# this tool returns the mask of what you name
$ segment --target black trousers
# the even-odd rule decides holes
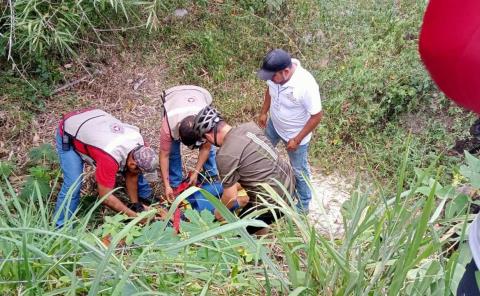
[[[472,260],[472,261],[466,265],[466,269],[457,289],[457,296],[480,296],[480,292],[476,279],[475,274],[478,270],[478,269],[473,259]]]
[[[264,222],[268,225],[269,225],[275,222],[275,217],[271,211],[262,214],[255,218],[255,219],[260,220]],[[251,202],[249,202],[246,206],[242,208],[241,212],[239,213],[239,217],[242,217],[260,208],[255,208],[255,204]],[[248,226],[246,229],[249,234],[253,234],[262,229],[263,228],[259,227]],[[278,219],[283,216],[282,212],[278,210],[274,210],[275,213],[277,218]]]

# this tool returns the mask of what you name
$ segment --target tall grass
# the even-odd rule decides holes
[[[292,290],[311,295],[454,295],[465,263],[468,262],[468,252],[453,251],[463,242],[467,222],[470,217],[466,214],[468,207],[468,199],[450,186],[443,186],[432,177],[432,168],[423,171],[418,170],[416,179],[405,179],[407,158],[397,178],[398,190],[396,196],[385,196],[380,189],[362,193],[359,189],[353,191],[350,200],[343,205],[342,213],[344,218],[345,236],[339,240],[322,237],[304,217],[298,217],[293,210],[285,210],[287,218],[286,223],[275,226],[275,236],[284,254]],[[451,205],[460,200],[465,200],[453,213],[450,209]],[[277,198],[283,209],[288,209],[282,200]],[[404,191],[405,185],[409,189]]]
[[[282,294],[299,295],[450,295],[455,291],[463,266],[468,260],[468,252],[454,250],[463,240],[467,220],[468,200],[451,186],[442,186],[434,177],[436,173],[433,167],[425,170],[417,170],[415,179],[405,178],[406,165],[399,171],[397,195],[391,196],[383,195],[381,188],[364,192],[359,189],[353,191],[350,200],[343,205],[345,236],[341,239],[320,236],[304,216],[292,209],[293,199],[282,200],[269,186],[265,187],[277,202],[240,220],[231,213],[214,197],[205,192],[206,198],[216,205],[229,223],[220,225],[209,212],[187,211],[188,222],[182,222],[182,233],[176,236],[165,221],[154,222],[142,228],[136,226],[141,219],[152,218],[153,212],[147,212],[132,220],[118,216],[125,224],[112,233],[110,246],[105,246],[101,241],[101,233],[91,229],[91,215],[102,200],[97,201],[84,216],[71,219],[64,228],[56,230],[52,224],[51,202],[37,189],[28,202],[23,202],[6,180],[0,192],[0,292],[33,295],[76,295],[80,293],[91,295],[147,295],[177,294],[268,295]],[[249,225],[264,226],[263,222],[253,220],[256,215],[276,208],[284,213],[284,218],[273,225],[271,235],[260,238],[249,236],[244,228]],[[169,212],[170,217],[180,201],[197,189],[192,188],[177,198]],[[126,246],[123,242],[131,233],[136,233]],[[103,227],[109,227],[109,219]]]
[[[18,0],[16,1],[5,1],[0,6],[1,10],[0,21],[0,56],[14,63],[21,63],[28,64],[32,62],[40,62],[36,59],[54,60],[57,56],[72,57],[78,53],[80,44],[89,44],[104,45],[102,33],[106,31],[124,31],[129,29],[152,28],[159,26],[159,18],[158,14],[167,9],[175,1],[160,1],[156,0],[146,1],[131,0],[93,1],[75,1],[71,0],[53,1],[29,0]]]
[[[248,219],[238,220],[224,207],[219,207],[224,215],[231,223],[221,225],[213,222],[213,215],[206,212],[199,215],[192,211],[188,213],[190,221],[181,226],[188,230],[180,237],[174,235],[173,231],[166,221],[155,222],[143,228],[142,234],[136,237],[133,245],[121,248],[121,243],[143,218],[152,218],[152,211],[144,213],[132,220],[124,219],[125,225],[112,238],[109,246],[104,246],[99,237],[89,230],[89,224],[93,212],[100,204],[102,200],[98,200],[84,216],[69,220],[63,228],[55,229],[52,220],[51,208],[38,189],[32,194],[29,202],[22,203],[6,179],[6,186],[0,190],[0,246],[0,292],[9,294],[16,290],[28,295],[75,295],[88,292],[88,295],[119,295],[160,290],[166,293],[208,291],[210,285],[222,290],[242,288],[253,295],[262,289],[260,284],[244,287],[247,281],[262,281],[266,267],[271,277],[270,281],[278,284],[280,290],[288,289],[288,282],[267,255],[266,250],[244,231],[246,226],[267,226],[262,222]],[[191,189],[178,198],[169,212],[169,218],[180,201],[197,189]],[[251,254],[257,263],[244,264],[243,256]],[[211,195],[207,197],[220,206],[220,202]],[[252,277],[238,284],[239,278]],[[224,287],[221,283],[230,282],[231,286]],[[232,270],[237,270],[236,274],[232,277]],[[244,265],[249,267],[242,271]]]

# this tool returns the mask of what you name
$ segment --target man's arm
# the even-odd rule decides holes
[[[235,185],[223,189],[223,193],[221,199],[220,199],[223,204],[229,209],[232,208],[234,204],[237,199],[237,184],[233,184]],[[224,220],[220,213],[217,209],[214,210],[215,218],[220,221]]]
[[[126,186],[126,190],[131,202],[133,203],[137,203],[139,201],[138,196],[138,174],[133,172],[127,171],[125,178]]]
[[[266,126],[267,119],[268,115],[267,115],[270,108],[271,102],[271,97],[269,93],[269,87],[267,86],[264,96],[264,101],[259,115],[258,122],[258,123],[261,128],[265,128]]]
[[[130,217],[136,217],[137,215],[134,211],[130,209],[121,201],[115,196],[111,193],[103,202],[105,205],[114,210],[118,212],[123,213],[129,216]],[[102,197],[108,194],[112,189],[113,188],[108,188],[100,184],[98,184],[98,188],[99,196]]]
[[[159,157],[160,167],[161,174],[163,183],[164,185],[165,195],[168,201],[172,201],[174,198],[173,190],[170,184],[169,179],[169,157],[170,151],[167,151],[160,149]]]
[[[323,111],[320,111],[319,113],[312,115],[300,132],[293,138],[288,141],[287,146],[287,150],[292,151],[296,150],[300,144],[304,137],[314,130],[318,125],[321,120],[323,115]]]
[[[198,159],[195,168],[190,177],[189,181],[189,185],[196,185],[197,180],[199,172],[202,170],[203,166],[208,159],[210,154],[211,144],[207,142],[200,147],[199,152]]]

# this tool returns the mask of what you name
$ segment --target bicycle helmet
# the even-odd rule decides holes
[[[196,116],[194,122],[194,126],[193,128],[198,137],[198,138],[202,138],[204,134],[210,132],[213,128],[217,126],[218,123],[223,120],[220,115],[215,108],[208,106],[200,111]]]

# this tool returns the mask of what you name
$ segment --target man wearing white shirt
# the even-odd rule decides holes
[[[310,170],[308,162],[308,145],[312,135],[312,131],[316,128],[322,117],[322,108],[319,87],[313,76],[303,68],[298,60],[292,59],[288,53],[281,49],[273,49],[265,56],[261,69],[256,73],[259,78],[267,81],[267,87],[264,98],[264,102],[259,117],[259,123],[274,146],[281,140],[285,143],[290,161],[295,173],[297,198],[299,197],[298,210],[307,214],[312,193],[309,186],[310,178]],[[270,118],[268,118],[267,112],[270,112]]]

